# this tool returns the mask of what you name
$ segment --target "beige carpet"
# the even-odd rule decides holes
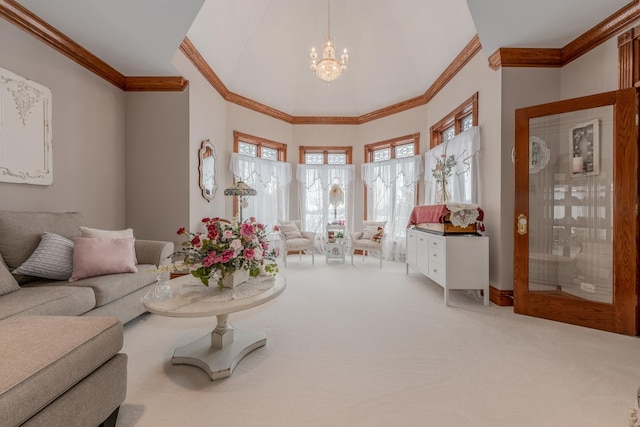
[[[327,265],[320,255],[312,267],[309,257],[292,256],[281,272],[287,278],[287,288],[281,296],[262,306],[230,316],[235,327],[267,332],[267,345],[249,354],[239,364],[231,377],[213,382],[198,367],[170,365],[173,349],[209,333],[215,324],[215,318],[179,319],[147,314],[125,326],[125,352],[129,355],[128,395],[120,411],[118,427],[143,426],[270,426],[355,426],[625,426],[640,383],[640,339],[513,314],[512,307],[483,306],[478,296],[462,291],[452,292],[451,307],[443,307],[443,290],[413,270],[406,276],[404,263],[385,262],[381,271],[375,259],[363,261],[357,257],[355,266],[332,261]]]

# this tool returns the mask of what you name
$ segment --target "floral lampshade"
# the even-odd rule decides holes
[[[242,222],[242,211],[243,207],[247,207],[248,204],[244,197],[249,196],[253,196],[257,195],[257,191],[246,184],[242,181],[239,181],[230,187],[224,190],[224,196],[235,196],[239,198],[239,214],[240,222]]]

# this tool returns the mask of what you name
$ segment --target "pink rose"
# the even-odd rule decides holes
[[[209,267],[215,263],[215,255],[216,255],[215,251],[211,251],[202,261],[202,263],[205,267]]]
[[[243,256],[250,261],[254,259],[255,251],[252,249],[248,248],[244,250]]]
[[[250,236],[254,234],[255,232],[255,230],[252,224],[247,223],[243,223],[240,231],[240,235],[243,236]]]
[[[220,258],[220,262],[225,263],[226,263],[234,257],[234,251],[229,249],[227,249],[221,254]]]

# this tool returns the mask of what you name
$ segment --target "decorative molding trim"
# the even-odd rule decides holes
[[[482,48],[478,35],[476,34],[460,53],[456,57],[453,61],[428,89],[424,94],[425,104],[435,97],[437,93],[445,87],[454,76],[458,74],[464,67]]]
[[[207,63],[189,39],[185,37],[179,48],[205,78],[225,100],[292,124],[301,125],[317,124],[342,125],[359,125],[426,104],[430,100],[482,49],[479,38],[476,34],[472,39],[424,94],[360,116],[355,117],[343,116],[293,116],[231,92],[223,83]]]
[[[126,77],[124,91],[182,91],[188,86],[188,80],[186,80],[180,76],[149,76],[147,77],[142,76],[138,77]]]
[[[637,0],[630,3],[583,34],[562,48],[563,65],[565,65],[606,41],[627,26],[632,23],[640,17],[640,4]]]
[[[499,306],[513,306],[513,290],[500,290],[490,285],[489,290],[490,295],[489,296],[490,301]]]
[[[502,67],[554,67],[558,68],[563,66],[562,55],[562,49],[546,48],[500,48],[489,57],[489,65],[491,69],[496,70]]]
[[[61,53],[107,81],[120,89],[124,89],[125,85],[125,76],[81,46],[13,0],[0,0],[0,16]]]
[[[182,42],[179,48],[192,63],[201,74],[214,88],[221,96],[225,100],[230,92],[224,84],[218,77],[192,43],[188,37],[185,37]]]
[[[53,27],[13,0],[0,0],[0,16],[69,58],[123,91],[183,91],[189,82],[180,76],[160,77],[127,77]]]
[[[633,1],[572,41],[560,49],[546,48],[500,48],[489,57],[489,66],[494,70],[504,67],[562,67],[603,43],[624,28],[640,18],[640,2]]]

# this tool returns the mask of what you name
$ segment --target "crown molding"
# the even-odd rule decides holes
[[[291,124],[306,125],[314,124],[327,125],[356,125],[365,123],[385,117],[426,104],[482,49],[479,38],[476,34],[472,39],[424,94],[360,116],[293,116],[231,92],[215,73],[190,40],[186,36],[179,48],[202,75],[226,101],[245,107]]]
[[[225,100],[228,97],[230,92],[224,84],[215,73],[193,44],[188,37],[185,37],[179,47],[179,48],[183,53],[200,73]]]
[[[0,16],[8,21],[85,68],[120,89],[126,91],[167,91],[184,90],[188,82],[181,77],[127,77],[56,29],[13,0],[0,0]]]
[[[81,46],[13,0],[0,0],[0,16],[61,53],[120,89],[124,89],[125,85],[125,76]]]
[[[188,84],[189,81],[180,76],[137,76],[135,77],[126,77],[124,91],[183,91]]]
[[[494,70],[504,67],[562,67],[593,49],[606,41],[624,28],[640,18],[640,2],[633,1],[572,41],[562,48],[500,48],[489,57],[489,66]]]
[[[500,48],[489,57],[489,65],[492,70],[497,70],[501,67],[563,67],[562,49],[546,48]]]

